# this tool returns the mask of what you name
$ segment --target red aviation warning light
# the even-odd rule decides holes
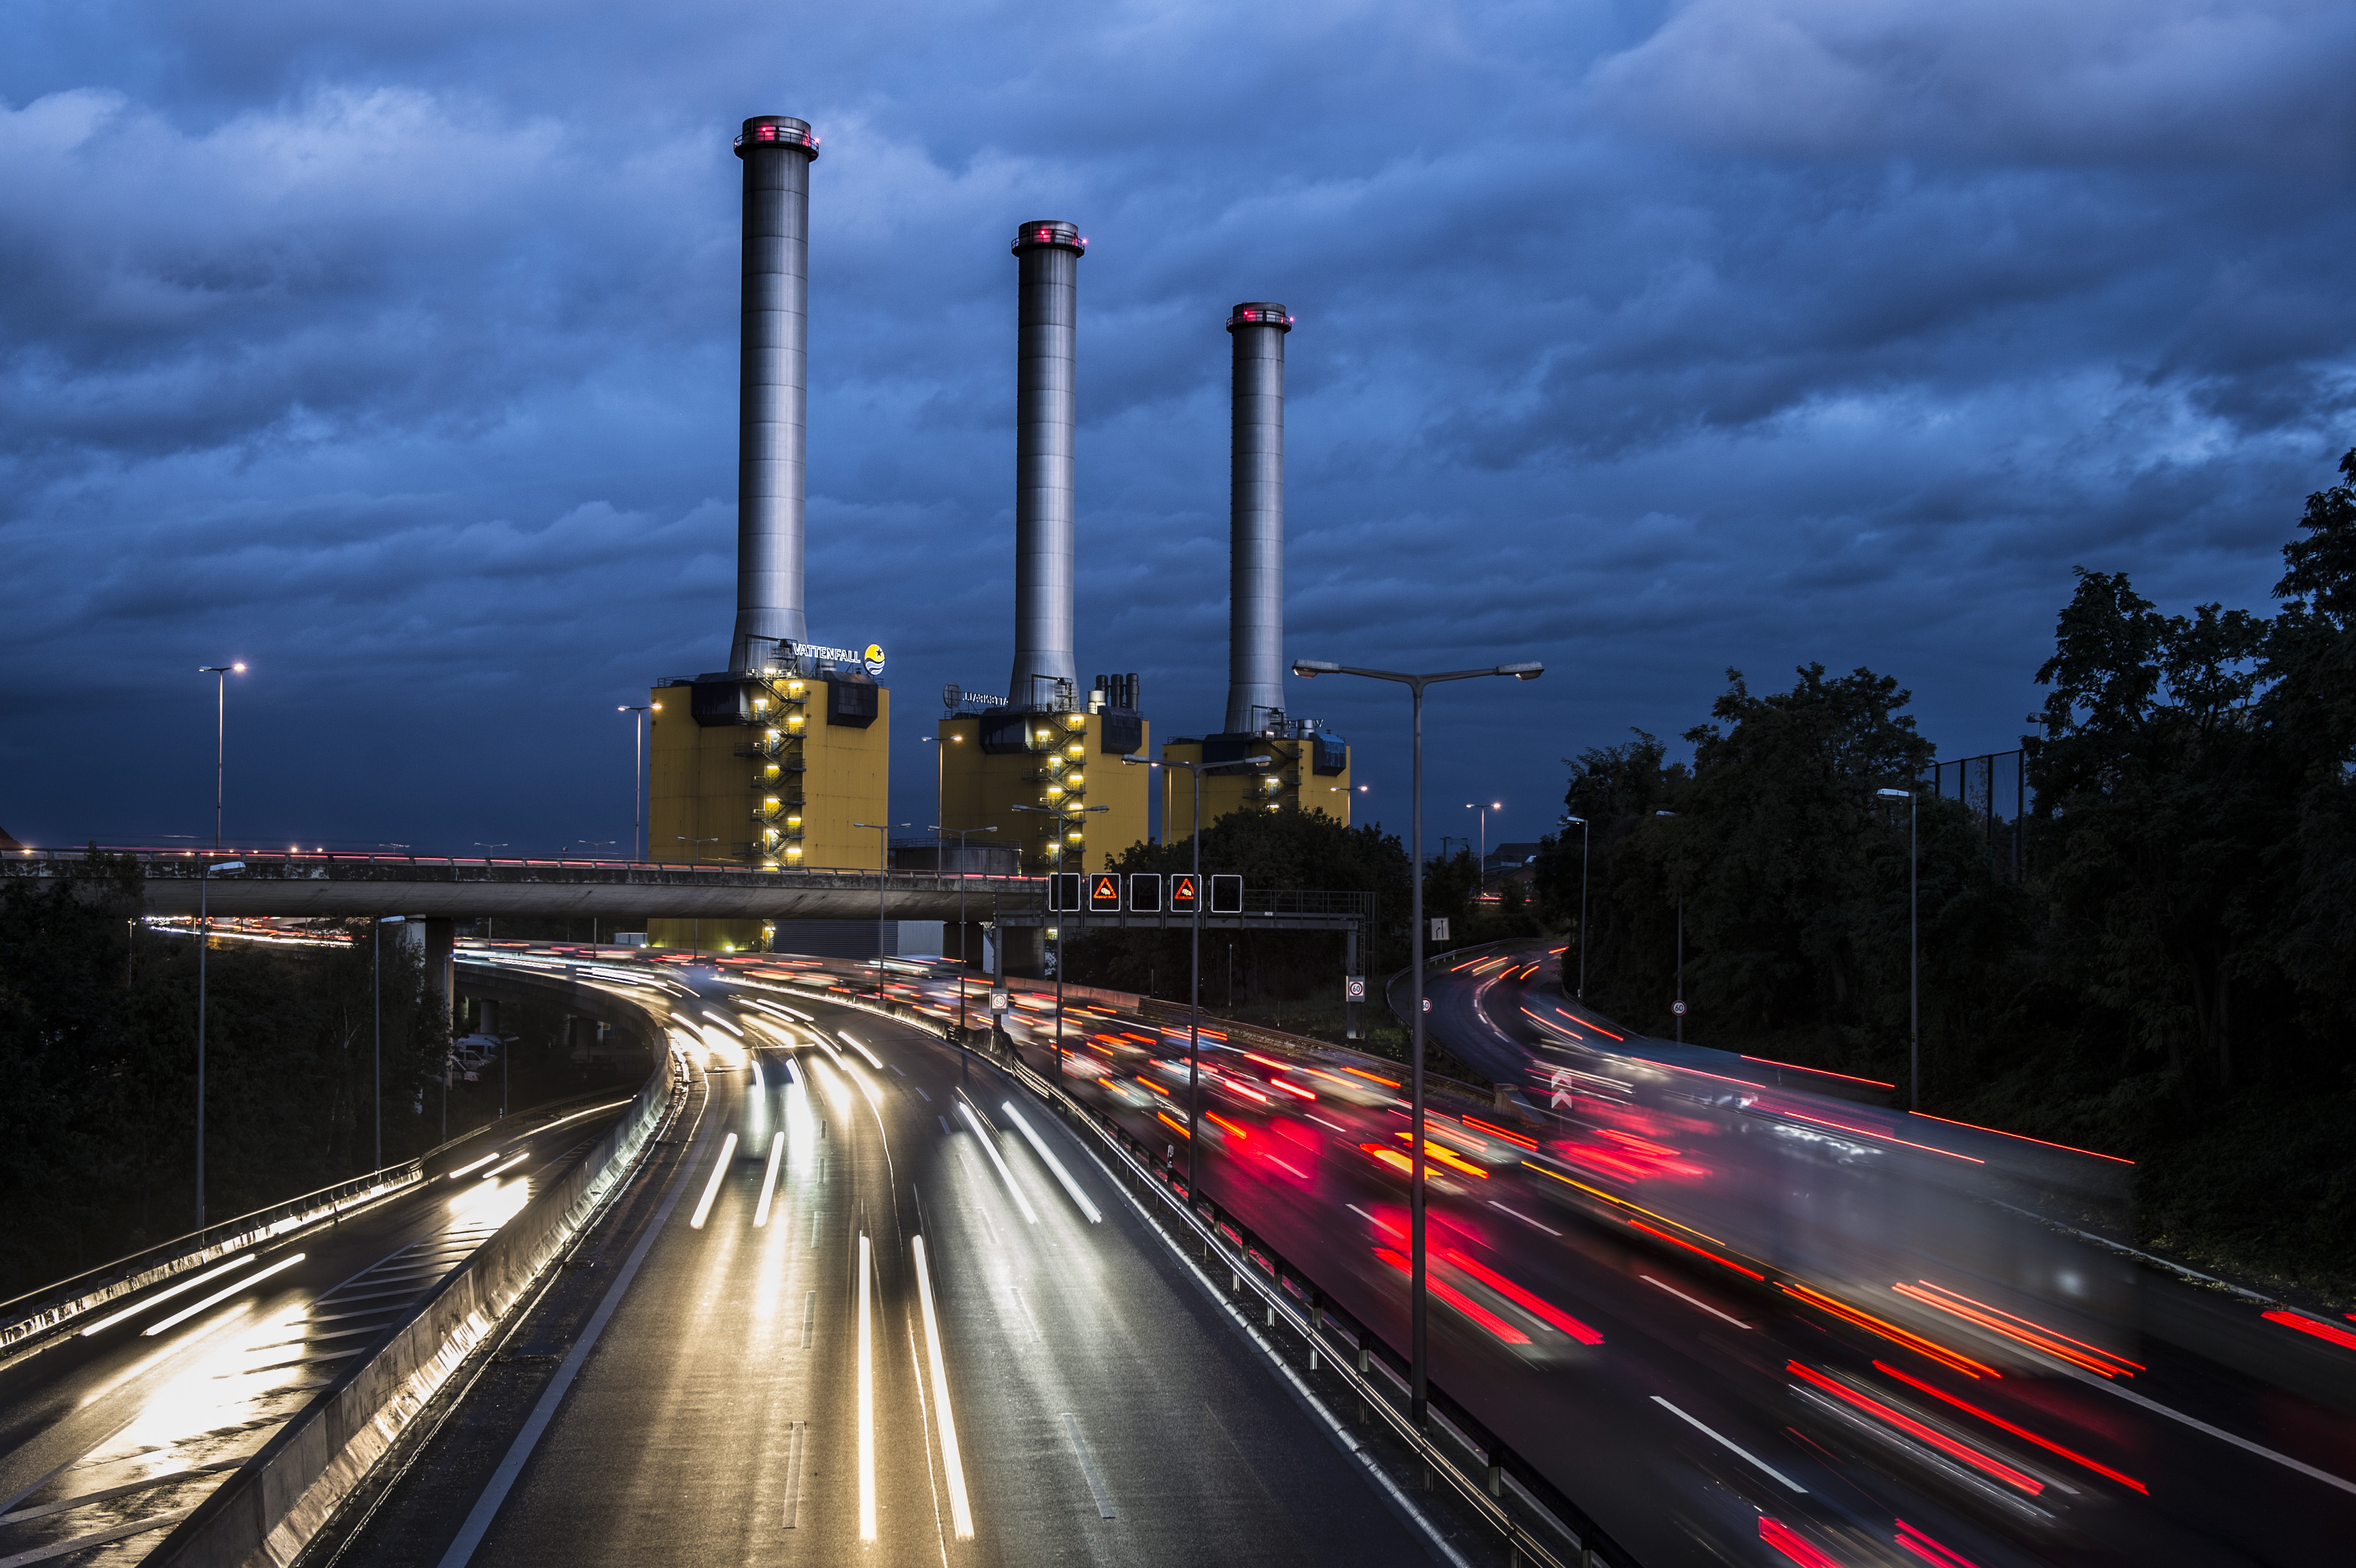
[[[1198,909],[1200,901],[1197,879],[1190,874],[1173,874],[1168,878],[1169,912],[1192,915]]]
[[[1131,874],[1129,878],[1129,908],[1134,912],[1160,912],[1162,908],[1163,877],[1159,874]]]
[[[1121,879],[1117,874],[1100,873],[1089,877],[1088,910],[1093,913],[1113,913],[1121,910]]]

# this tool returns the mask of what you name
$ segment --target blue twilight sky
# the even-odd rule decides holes
[[[1560,812],[1563,756],[1702,718],[1730,664],[1777,689],[1803,660],[1895,673],[1945,756],[2015,746],[2072,565],[2127,570],[2163,604],[2264,604],[2301,500],[2356,439],[2354,6],[2299,0],[1701,0],[1681,4],[809,4],[18,0],[0,19],[0,823],[31,843],[209,832],[212,662],[251,661],[230,693],[230,838],[538,851],[628,835],[629,732],[614,705],[723,660],[733,607],[738,177],[729,137],[748,113],[802,115],[825,140],[812,181],[809,585],[814,638],[887,646],[897,702],[894,819],[932,820],[930,730],[941,683],[1002,691],[1011,652],[1014,225],[1067,217],[1093,242],[1081,269],[1080,671],[1137,671],[1159,735],[1216,727],[1225,690],[1226,309],[1245,298],[1290,306],[1289,645],[1294,654],[1429,669],[1542,658],[1547,678],[1448,690],[1430,714],[1433,834],[1496,798],[1491,839],[1537,837]],[[1375,815],[1405,827],[1404,698],[1328,680],[1291,698],[1354,739]]]

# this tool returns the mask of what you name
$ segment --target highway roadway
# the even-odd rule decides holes
[[[2189,1286],[2041,1226],[1957,1222],[1965,1199],[1939,1183],[2018,1141],[1684,1069],[1638,1069],[1668,1043],[1607,1038],[1608,1019],[1560,1013],[1596,1050],[1567,1055],[1533,1020],[1563,1006],[1553,966],[1537,951],[1504,955],[1433,980],[1435,1028],[1456,1055],[1524,1084],[1541,1114],[1453,1105],[1433,1129],[1434,1380],[1649,1563],[2285,1563],[2347,1561],[2356,1512],[2356,1325]],[[1216,1048],[1206,1105],[1205,1190],[1354,1313],[1403,1347],[1404,1114],[1396,1089],[1330,1066]],[[1144,1140],[1175,1148],[1183,1034],[1091,1007],[1072,1010],[1065,1085]],[[1683,1219],[1722,1213],[1758,1243],[1748,1252],[1629,1199],[1672,1194]],[[1051,1072],[1052,1031],[1034,1009],[1017,1026],[1033,1066]],[[1564,1099],[1550,1096],[1561,1061],[1584,1063]],[[1914,1264],[1892,1284],[1891,1256]]]
[[[342,1568],[512,1563],[1409,1563],[1433,1562],[1431,1541],[1235,1327],[1205,1282],[1162,1241],[1087,1147],[994,1069],[923,1032],[731,966],[672,964],[671,1026],[699,1069],[689,1110],[570,1274],[509,1331],[498,1362],[368,1507],[314,1552]]]
[[[308,1401],[551,1181],[557,1180],[607,1127],[629,1096],[612,1094],[530,1114],[463,1140],[429,1159],[423,1181],[339,1218],[112,1303],[80,1330],[0,1365],[0,1563],[134,1563]]]

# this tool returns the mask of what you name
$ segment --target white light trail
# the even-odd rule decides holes
[[[857,1348],[859,1532],[862,1541],[872,1542],[877,1540],[871,1308],[872,1277],[872,1247],[870,1238],[863,1232],[860,1238],[859,1286],[859,1313]]]
[[[246,1253],[173,1286],[125,1309],[91,1325],[80,1331],[82,1337],[92,1336],[103,1329],[141,1314],[166,1301],[253,1262],[253,1254]]]
[[[857,1039],[847,1031],[838,1031],[841,1039],[865,1058],[873,1068],[879,1071],[884,1069],[884,1063],[870,1048]]]
[[[976,1134],[983,1148],[1021,1209],[1028,1223],[1037,1224],[1038,1216],[1019,1187],[983,1125],[969,1105],[960,1101],[958,1108]]]
[[[530,1152],[526,1151],[490,1170],[485,1172],[480,1179],[486,1181],[490,1180],[520,1165],[530,1158]]]
[[[143,1337],[152,1337],[164,1332],[237,1294],[248,1286],[304,1261],[306,1254],[296,1253],[249,1276],[143,1330]]]
[[[764,1181],[753,1223],[757,1228],[765,1226],[769,1214],[785,1143],[785,1133],[781,1130],[774,1135]]]
[[[926,1328],[930,1372],[955,1535],[959,1540],[972,1540],[974,1530],[951,1405],[924,1239],[920,1235],[912,1239],[922,1308]]]
[[[737,1135],[731,1132],[725,1137],[718,1158],[705,1189],[691,1218],[691,1228],[702,1229],[723,1179],[730,1167],[737,1144]]]
[[[743,1033],[736,1025],[722,1015],[709,1010],[703,1010],[701,1016],[742,1039]]]
[[[1018,1114],[1010,1101],[1001,1106],[1002,1112],[1022,1133],[1091,1223],[1101,1222],[1101,1213],[1058,1159],[1054,1155],[1039,1134]]]
[[[464,1166],[447,1173],[447,1179],[455,1180],[491,1164],[500,1157],[499,1152],[496,1150],[491,1153]]]

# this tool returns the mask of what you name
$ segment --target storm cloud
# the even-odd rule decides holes
[[[929,811],[931,693],[1001,686],[1012,639],[1013,225],[1044,216],[1081,224],[1080,668],[1139,671],[1159,734],[1201,733],[1224,708],[1227,306],[1248,298],[1290,306],[1289,648],[1299,655],[1434,669],[1538,657],[1546,681],[1457,688],[1435,705],[1434,817],[1478,796],[1509,802],[1490,836],[1536,837],[1560,811],[1561,756],[1698,718],[1730,664],[1767,685],[1806,659],[1896,674],[1945,756],[2012,746],[2073,564],[2128,572],[2162,603],[2263,603],[2302,498],[2356,439],[2356,308],[2345,282],[2356,149],[2356,14],[2344,5],[1703,0],[1688,5],[403,5],[363,12],[257,3],[16,7],[0,66],[0,643],[8,669],[0,825],[33,843],[209,832],[206,663],[251,661],[230,701],[232,839],[546,849],[627,833],[628,733],[613,705],[722,661],[733,610],[737,170],[728,140],[748,113],[800,114],[824,139],[812,186],[809,584],[814,637],[890,649],[899,817]],[[1292,696],[1356,742],[1375,815],[1405,825],[1401,704],[1329,680]]]

